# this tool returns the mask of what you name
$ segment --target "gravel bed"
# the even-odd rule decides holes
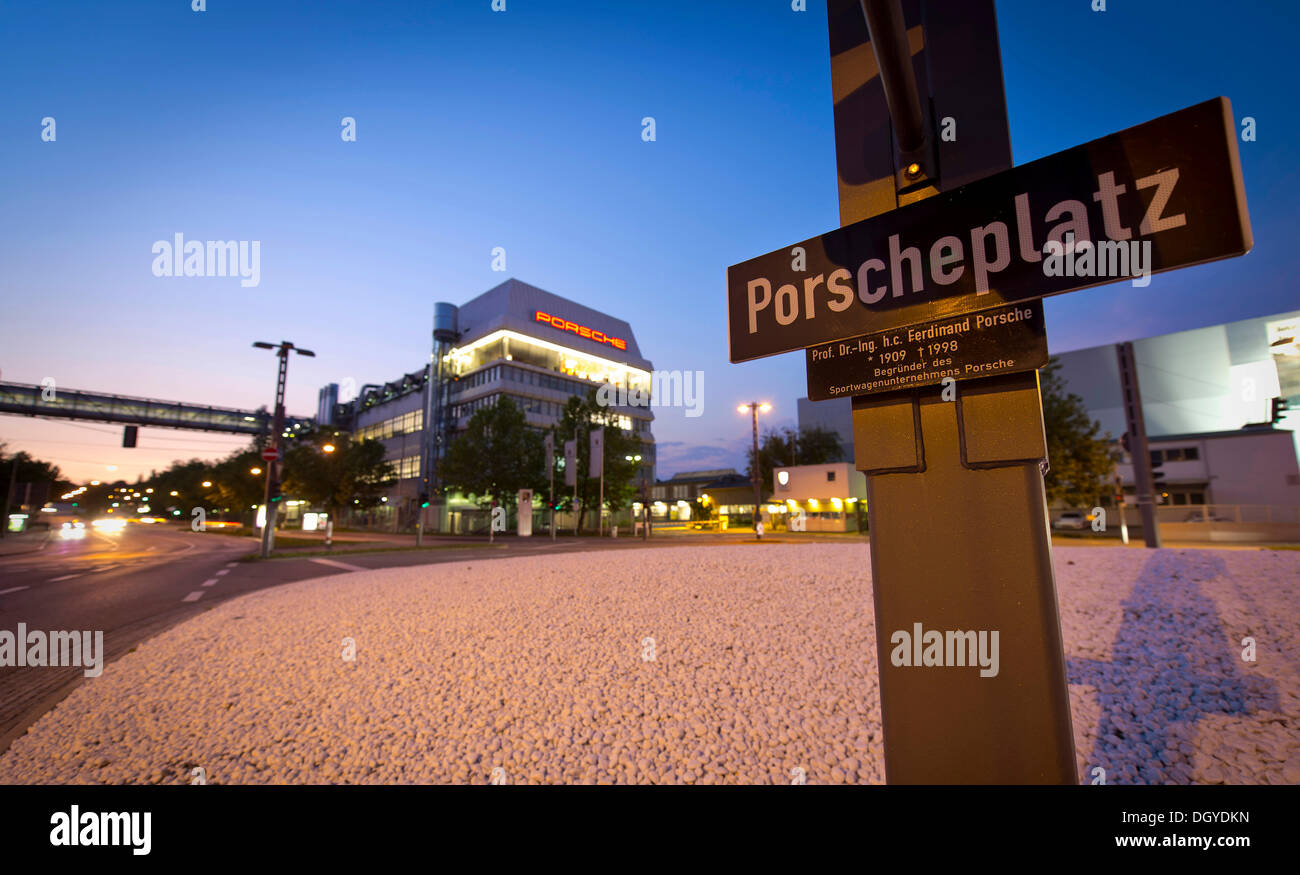
[[[150,640],[84,683],[0,757],[1,783],[189,783],[197,767],[209,783],[809,783],[881,783],[884,775],[868,552],[864,545],[815,543],[593,552],[357,572],[286,585],[231,600]],[[1081,780],[1103,767],[1107,783],[1300,783],[1300,552],[1062,547],[1054,550]],[[1242,660],[1242,638],[1255,638],[1256,661]]]

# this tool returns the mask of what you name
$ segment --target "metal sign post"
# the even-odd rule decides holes
[[[842,228],[731,267],[727,273],[730,356],[733,363],[797,349],[807,349],[810,398],[852,396],[855,464],[866,475],[886,776],[889,783],[1078,783],[1043,479],[1048,460],[1037,368],[1046,355],[1038,298],[1138,276],[1131,258],[1142,258],[1141,275],[1244,253],[1252,246],[1230,107],[1222,97],[1013,169],[993,0],[828,0],[828,14]],[[1095,271],[1104,249],[1110,265],[1120,272]]]
[[[939,387],[907,389],[853,398],[855,466],[866,474],[887,781],[891,783],[1076,783],[1073,736],[1040,464],[1046,452],[1036,372],[1015,372],[966,382],[946,400]],[[980,118],[960,110],[957,95],[949,96],[948,111],[960,113],[958,134],[984,150],[985,173],[1005,169],[1011,162],[992,2],[965,7],[960,16],[991,41],[991,57],[961,58],[985,71],[996,62],[996,82],[986,80],[983,89],[996,88],[996,99]],[[896,43],[904,24],[897,3],[867,3],[864,8],[893,7],[895,15],[873,16]],[[942,174],[921,155],[913,155],[928,188],[946,187]],[[891,69],[880,63],[882,91],[891,95],[890,74],[913,72],[910,61]],[[921,20],[921,45],[931,66],[944,63],[938,46],[927,46]],[[937,635],[958,645],[937,654],[929,647]],[[889,178],[902,204],[908,185],[892,172]],[[854,205],[841,203],[845,222],[867,218],[866,214],[844,215]],[[957,3],[941,3],[942,11],[947,19],[957,14]],[[972,635],[977,647],[961,647]]]
[[[598,537],[603,537],[603,492],[604,428],[591,430],[589,434],[589,476],[599,476],[600,480],[598,508]]]
[[[1158,502],[1152,474],[1150,450],[1148,444],[1132,342],[1117,344],[1118,369],[1121,383],[1121,396],[1126,418],[1125,448],[1130,452],[1133,467],[1136,497],[1142,522],[1145,545],[1149,548],[1160,548],[1162,544],[1155,507]]]
[[[544,455],[546,459],[549,480],[548,495],[549,531],[552,540],[556,538],[555,529],[554,477],[554,432],[546,434],[544,441]]]
[[[572,510],[574,518],[574,533],[576,537],[578,532],[577,497],[577,439],[575,430],[575,438],[564,443],[565,465],[565,484],[572,486],[574,490]]]

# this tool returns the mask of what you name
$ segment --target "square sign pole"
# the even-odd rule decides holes
[[[1252,245],[1229,105],[1219,98],[1012,170],[994,0],[827,0],[842,228],[729,268],[727,277],[730,353],[733,363],[804,348],[811,398],[853,397],[855,464],[866,476],[886,777],[890,783],[993,784],[1078,783],[1043,480],[1047,450],[1036,369],[1046,357],[1040,297],[1243,253]],[[1104,245],[1106,270],[1097,270]]]

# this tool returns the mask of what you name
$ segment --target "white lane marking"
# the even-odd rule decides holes
[[[157,546],[150,546],[144,551],[147,552],[152,552],[157,550]]]
[[[93,569],[93,572],[98,573],[103,572],[119,567],[118,563],[104,566]]]
[[[74,574],[66,575],[52,579],[48,582],[58,582],[66,580],[75,578],[81,576],[81,573]]]
[[[219,578],[212,578],[202,583],[201,586],[208,587],[215,585],[219,582]]]
[[[236,567],[240,564],[237,562],[230,562],[226,564],[226,568],[230,568]]]
[[[3,590],[0,590],[0,595],[7,594],[23,590],[30,587],[24,586],[19,586]]]
[[[202,591],[195,591],[190,593],[181,600],[184,602],[192,602],[197,600],[202,597],[203,593]]]
[[[334,560],[319,558],[314,558],[309,561],[350,571],[365,571],[370,569],[355,565]]]
[[[229,569],[222,569],[215,572],[216,576],[223,576],[229,573]]]

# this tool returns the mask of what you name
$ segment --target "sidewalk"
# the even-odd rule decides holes
[[[41,531],[36,532],[8,533],[0,541],[0,556],[4,556],[35,552],[44,548],[49,539],[49,533]]]

